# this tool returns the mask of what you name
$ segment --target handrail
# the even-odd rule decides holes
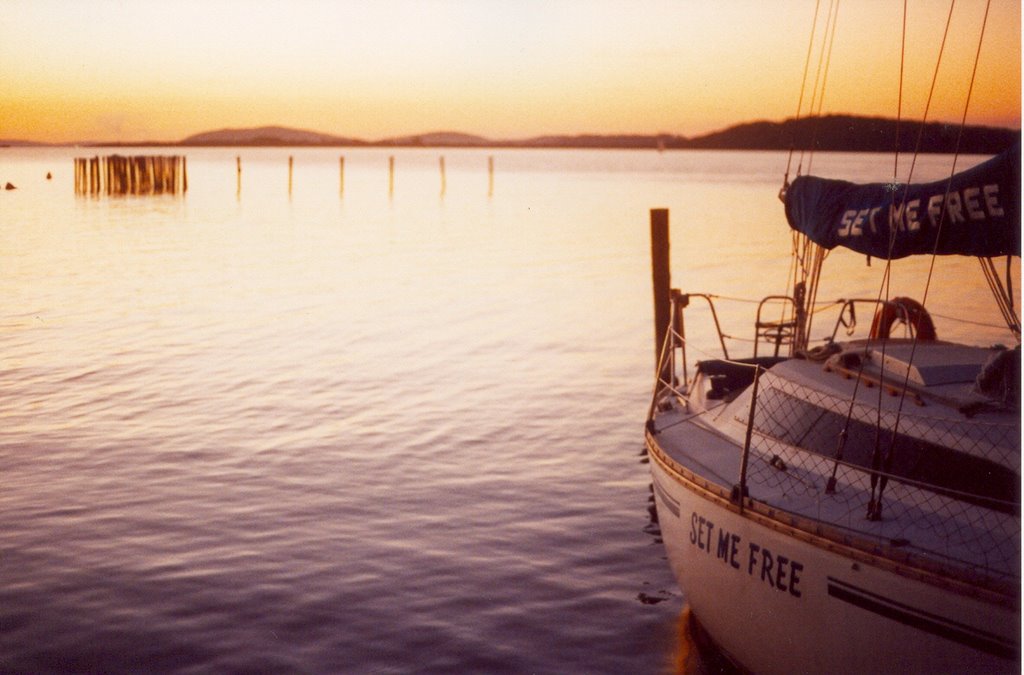
[[[764,297],[759,303],[756,317],[755,328],[754,350],[753,354],[756,358],[759,342],[761,337],[768,339],[774,337],[774,343],[775,347],[773,356],[778,356],[780,348],[783,344],[793,345],[799,328],[799,322],[796,317],[798,304],[793,297],[782,295],[770,295]],[[762,311],[767,303],[778,301],[787,302],[792,304],[794,308],[794,318],[788,320],[768,321],[763,321],[761,317]]]
[[[727,335],[723,332],[714,301],[715,296],[705,293],[683,293],[677,289],[670,289],[670,321],[664,336],[656,368],[655,387],[651,410],[662,391],[669,390],[678,396],[685,399],[685,392],[678,389],[676,353],[677,348],[681,351],[682,382],[687,383],[689,379],[685,332],[684,309],[689,306],[691,298],[700,298],[707,302],[722,351],[723,358],[727,361],[732,361],[726,342]],[[791,296],[770,295],[762,299],[758,305],[753,355],[757,357],[758,337],[771,337],[771,331],[762,333],[762,329],[776,329],[774,356],[778,356],[780,346],[784,344],[792,344],[794,333],[793,321],[761,321],[761,314],[764,307],[768,302],[781,301],[796,304]]]
[[[725,337],[723,333],[711,295],[702,293],[689,293],[687,294],[681,294],[683,298],[697,297],[705,299],[708,303],[719,339],[725,359],[730,359],[725,341]],[[683,305],[684,308],[688,302]]]

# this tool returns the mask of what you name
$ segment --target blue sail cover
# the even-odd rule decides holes
[[[859,185],[844,181],[805,176],[796,178],[786,191],[785,208],[789,225],[826,249],[842,246],[874,257],[895,259],[917,254],[956,254],[974,256],[1020,255],[1020,190],[1021,184],[1020,161],[1021,147],[1019,141],[1014,147],[987,161],[947,179],[925,184],[897,185],[880,183]],[[890,243],[890,231],[895,235]]]

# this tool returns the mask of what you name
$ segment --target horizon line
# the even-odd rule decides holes
[[[770,127],[782,127],[812,120],[825,120],[837,118],[882,122],[895,122],[916,128],[923,124],[918,120],[904,120],[876,115],[861,115],[850,113],[830,113],[797,117],[787,117],[780,121],[759,119],[736,123],[708,132],[692,136],[669,132],[643,133],[608,133],[586,132],[541,134],[518,139],[488,137],[456,130],[440,130],[392,136],[371,140],[279,124],[238,127],[224,127],[190,134],[178,140],[161,141],[152,139],[133,141],[107,140],[83,140],[51,142],[20,138],[0,138],[0,147],[36,146],[45,147],[255,147],[455,147],[465,148],[507,147],[579,147],[574,145],[562,146],[535,145],[544,141],[582,141],[586,139],[610,141],[634,139],[651,143],[670,142],[692,143],[740,129],[763,125]],[[291,140],[270,136],[262,139],[258,136],[248,141],[218,141],[192,140],[198,137],[235,133],[241,134],[272,130],[289,134],[304,134],[310,137],[304,140]],[[1020,121],[1016,125],[966,124],[965,129],[986,130],[1021,133]],[[934,126],[960,126],[960,122],[933,120],[923,123],[924,128]],[[428,138],[445,136],[462,137],[467,140],[444,142],[425,142]]]

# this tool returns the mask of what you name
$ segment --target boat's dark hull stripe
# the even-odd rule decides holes
[[[893,620],[996,656],[1009,659],[1017,659],[1020,653],[1020,646],[998,636],[908,606],[870,592],[829,576],[828,591],[830,596]]]
[[[664,488],[661,487],[657,479],[653,478],[653,484],[654,488],[665,505],[676,517],[680,517],[680,511],[679,502],[671,497]]]

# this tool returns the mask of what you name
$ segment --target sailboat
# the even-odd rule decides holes
[[[669,561],[695,619],[719,649],[742,669],[760,673],[1020,672],[1021,479],[1020,324],[1014,307],[1009,268],[1003,284],[994,259],[1020,257],[1020,143],[994,158],[938,182],[865,184],[802,175],[783,185],[784,209],[806,272],[786,296],[767,298],[758,305],[753,356],[687,361],[686,309],[697,302],[714,308],[712,295],[674,290],[645,431],[657,515]],[[905,297],[844,300],[837,320],[818,345],[810,335],[818,276],[826,253],[839,246],[885,261],[908,256],[964,255],[978,257],[1016,346],[971,345],[942,340],[924,303]],[[837,340],[857,310],[874,316],[869,333]],[[786,305],[785,318],[763,319],[766,302]]]

